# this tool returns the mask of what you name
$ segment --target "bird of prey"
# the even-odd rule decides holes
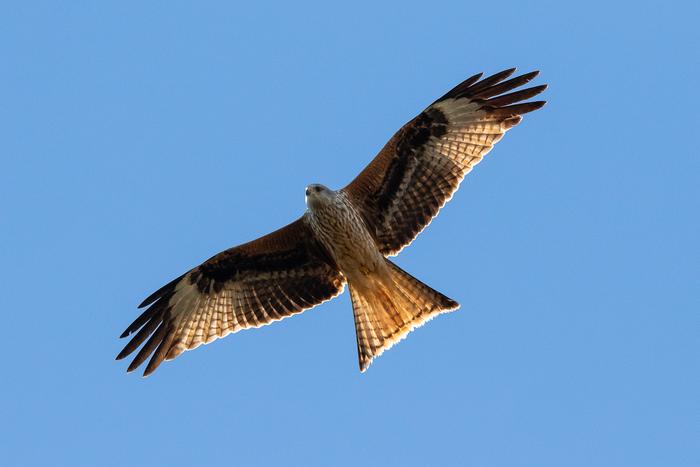
[[[508,80],[514,72],[514,67],[482,79],[482,73],[470,77],[438,99],[398,130],[369,165],[348,186],[336,191],[319,184],[306,186],[306,210],[300,218],[283,228],[250,242],[221,252],[162,287],[143,301],[139,308],[148,307],[122,334],[122,338],[136,333],[116,358],[124,359],[143,344],[127,371],[133,371],[151,356],[143,376],[148,376],[165,360],[171,360],[186,351],[243,329],[259,327],[304,311],[338,296],[348,284],[353,309],[360,371],[364,372],[373,359],[402,339],[412,330],[439,314],[457,309],[459,304],[408,274],[387,258],[396,255],[426,227],[458,188],[463,178],[492,148],[509,129],[521,122],[522,115],[543,107],[544,101],[526,101],[545,90],[546,84],[517,90],[534,78],[537,70]]]

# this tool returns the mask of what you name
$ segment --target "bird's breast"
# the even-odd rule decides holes
[[[359,212],[343,194],[339,194],[333,201],[309,210],[309,221],[312,229],[317,237],[329,252],[340,269],[350,280],[375,273],[385,267],[384,259]]]

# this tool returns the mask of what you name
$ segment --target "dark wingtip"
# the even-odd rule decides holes
[[[483,72],[479,72],[466,79],[463,83],[467,86],[474,83],[480,79],[481,79],[484,73]]]
[[[490,85],[498,83],[508,78],[514,74],[517,68],[513,67],[508,69],[507,69],[489,76],[475,86],[481,85],[485,85],[487,82]]]
[[[179,281],[189,273],[186,273],[174,279],[165,285],[160,288],[150,295],[138,305],[138,308],[143,308],[151,304],[161,297],[174,290]]]
[[[541,108],[545,106],[547,102],[548,101],[532,101],[534,102],[529,102],[525,104],[523,104],[524,108],[520,111],[520,115],[532,112]]]
[[[140,303],[136,308],[141,309],[151,304],[157,300],[160,296],[163,289],[159,289],[159,290],[150,295]]]
[[[545,105],[547,101],[533,101],[520,104],[517,104],[500,108],[498,111],[506,112],[513,116],[517,115],[521,115],[532,112],[539,109]]]
[[[120,336],[120,338],[126,337],[137,331],[153,317],[157,313],[162,309],[164,305],[153,304],[153,306],[145,311],[130,324],[124,331]]]
[[[142,362],[141,362],[136,359],[132,361],[127,369],[127,373],[130,373],[134,371]]]
[[[522,84],[518,85],[521,86],[526,83],[533,80],[535,78],[540,74],[540,70],[534,70],[536,71],[529,72],[522,75],[514,79],[519,79],[523,81]]]

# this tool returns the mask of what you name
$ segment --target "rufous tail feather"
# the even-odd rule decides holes
[[[360,371],[364,372],[372,361],[376,357],[404,338],[411,331],[439,314],[458,309],[460,305],[455,301],[436,291],[410,275],[386,259],[389,271],[389,280],[371,280],[361,286],[350,282],[349,286],[351,295],[356,329]]]

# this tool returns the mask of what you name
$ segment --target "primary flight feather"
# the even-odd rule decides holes
[[[522,115],[543,107],[544,101],[523,102],[544,91],[546,84],[515,91],[538,75],[537,71],[508,79],[514,72],[514,67],[481,80],[482,73],[470,77],[433,103],[396,133],[368,166],[345,188],[335,192],[318,183],[306,187],[306,212],[291,224],[254,241],[223,251],[159,289],[138,306],[147,309],[123,332],[121,338],[136,333],[116,358],[125,358],[141,347],[128,368],[130,372],[150,358],[143,376],[151,374],[165,360],[174,359],[182,353],[241,329],[262,326],[311,308],[342,293],[347,283],[350,290],[355,323],[360,370],[364,371],[375,358],[414,329],[440,313],[457,309],[459,304],[416,279],[387,259],[401,251],[427,226],[458,188],[463,178],[491,149],[506,131],[519,123]]]

